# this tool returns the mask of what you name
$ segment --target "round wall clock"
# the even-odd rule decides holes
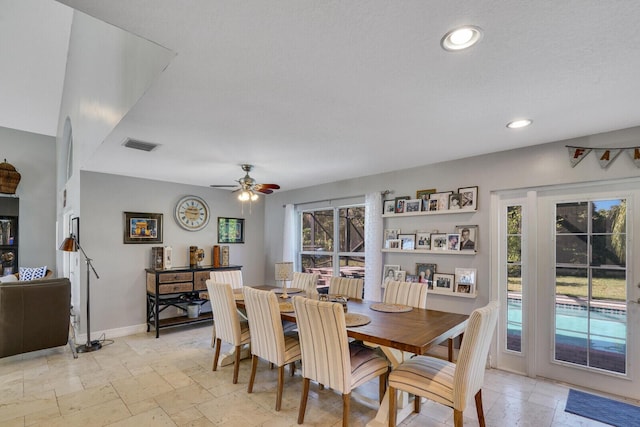
[[[191,196],[186,196],[179,200],[175,209],[175,217],[178,224],[183,228],[189,231],[197,231],[202,229],[208,224],[210,216],[209,208],[206,202],[200,197],[189,195]]]

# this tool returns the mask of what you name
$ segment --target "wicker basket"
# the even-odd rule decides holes
[[[0,193],[11,194],[15,194],[18,185],[22,176],[17,172],[14,166],[8,163],[5,158],[4,162],[0,163]]]

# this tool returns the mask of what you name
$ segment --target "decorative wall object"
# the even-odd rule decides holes
[[[162,243],[163,229],[163,214],[155,213],[124,212],[124,230],[123,243],[128,244]]]
[[[0,163],[0,193],[11,194],[15,194],[18,185],[21,179],[21,175],[17,171],[15,167],[7,162],[4,158],[4,162]]]
[[[593,150],[598,158],[599,165],[604,169],[610,166],[623,150],[628,154],[630,158],[636,167],[640,168],[640,146],[632,147],[607,148],[605,147],[589,147],[567,146],[569,158],[572,167],[575,167],[579,163]]]
[[[218,217],[218,243],[244,243],[244,219],[236,218],[232,218]]]

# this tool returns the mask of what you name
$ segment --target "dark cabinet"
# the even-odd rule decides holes
[[[0,275],[2,276],[18,272],[18,246],[19,242],[18,235],[19,199],[14,197],[0,197]]]

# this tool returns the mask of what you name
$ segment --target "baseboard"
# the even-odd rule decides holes
[[[122,337],[136,334],[148,331],[146,322],[145,324],[135,325],[107,330],[99,331],[91,331],[91,336],[92,340],[100,340],[104,337],[105,339]],[[87,338],[86,334],[77,334],[75,340],[77,344],[81,344],[85,342]]]

